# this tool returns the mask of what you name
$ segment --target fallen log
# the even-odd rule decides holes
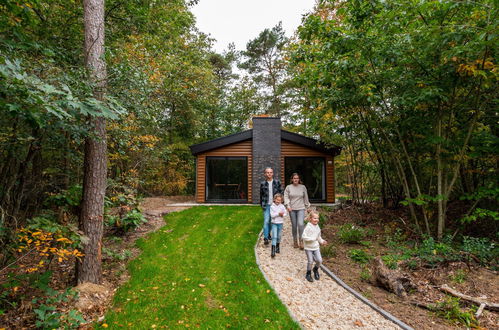
[[[438,288],[442,291],[445,292],[462,299],[468,301],[472,302],[480,306],[483,305],[485,306],[483,308],[495,311],[499,311],[499,304],[486,301],[483,299],[476,297],[472,297],[459,292],[458,291],[451,288],[446,284],[445,284]]]
[[[373,263],[373,273],[375,282],[389,291],[394,293],[398,296],[403,298],[407,297],[407,291],[418,288],[412,283],[409,277],[396,270],[392,270],[386,267],[381,258],[377,256]]]

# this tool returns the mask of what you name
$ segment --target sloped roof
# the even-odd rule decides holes
[[[253,130],[251,129],[242,132],[229,135],[198,144],[191,145],[190,148],[193,155],[195,155],[232,144],[252,139],[253,135]],[[285,130],[281,130],[281,139],[294,143],[335,156],[340,154],[342,148],[338,146],[326,146],[314,139],[295,133],[290,132]]]

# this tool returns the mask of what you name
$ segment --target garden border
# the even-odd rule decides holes
[[[388,312],[384,310],[370,301],[362,295],[349,286],[324,265],[322,263],[321,269],[338,284],[353,295],[358,299],[367,305],[380,314],[385,318],[390,321],[396,324],[405,330],[414,330],[414,329],[397,318]]]

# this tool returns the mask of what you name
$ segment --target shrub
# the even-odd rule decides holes
[[[118,260],[123,261],[131,257],[132,256],[132,252],[131,251],[126,249],[121,252],[116,252],[110,249],[104,247],[102,251],[105,254],[110,258]]]
[[[341,226],[338,232],[338,236],[339,238],[343,243],[356,244],[360,243],[364,238],[365,236],[365,230],[352,224],[346,224]]]
[[[326,246],[322,246],[320,247],[321,253],[322,256],[326,258],[331,258],[336,256],[336,250],[335,250],[333,245],[328,245]]]
[[[458,283],[460,284],[465,282],[467,276],[465,271],[461,269],[458,269],[455,274],[450,276],[450,278],[453,282]]]
[[[134,209],[121,218],[118,216],[114,216],[108,215],[106,218],[106,225],[114,227],[118,231],[125,233],[138,227],[142,224],[147,222],[147,220],[142,213],[138,209]]]
[[[384,255],[386,256],[382,256],[381,258],[385,264],[389,269],[397,269],[398,267],[399,256],[395,255]]]
[[[37,328],[48,329],[62,328],[69,329],[76,329],[85,321],[80,313],[74,309],[67,312],[62,312],[58,310],[58,306],[77,297],[77,292],[70,288],[62,292],[58,292],[50,288],[46,289],[46,295],[42,298],[36,298],[32,300],[32,304],[39,305],[33,310],[37,317],[37,320],[35,324]]]
[[[357,249],[351,249],[349,252],[349,257],[354,261],[361,264],[365,264],[369,262],[370,261],[372,257],[363,250]]]
[[[371,274],[368,268],[367,267],[363,267],[360,274],[360,277],[362,281],[369,282],[371,277]]]
[[[487,238],[479,238],[464,236],[461,248],[462,250],[471,254],[475,256],[484,264],[495,261],[499,260],[499,246],[498,246]]]
[[[463,312],[460,307],[459,298],[451,297],[447,297],[445,300],[429,307],[435,312],[435,314],[453,323],[463,324],[468,328],[479,326],[472,312],[468,311]]]
[[[29,219],[27,224],[26,229],[30,231],[35,232],[39,231],[46,232],[58,237],[65,237],[72,241],[72,246],[75,247],[79,245],[81,241],[81,236],[78,231],[78,229],[75,225],[71,223],[65,224],[60,224],[57,219],[55,215],[52,211],[46,211],[39,216]]]
[[[460,260],[460,256],[458,252],[451,246],[450,242],[451,238],[447,235],[441,242],[437,242],[431,237],[424,239],[420,247],[414,250],[414,256],[419,258],[428,265],[433,266],[445,261],[455,261]]]

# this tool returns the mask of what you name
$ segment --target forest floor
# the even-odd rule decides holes
[[[129,279],[127,268],[127,263],[141,253],[136,246],[136,241],[157,230],[166,224],[162,215],[188,208],[183,206],[167,206],[171,204],[176,203],[193,202],[193,198],[189,196],[175,196],[171,197],[161,197],[145,198],[140,207],[148,221],[135,230],[119,236],[104,227],[103,248],[103,285],[87,285],[76,287],[80,293],[80,300],[62,301],[58,298],[56,303],[58,312],[66,313],[73,309],[77,309],[81,311],[86,321],[90,322],[102,319],[117,288]],[[4,290],[3,283],[9,283],[8,279],[12,276],[19,276],[24,279],[20,274],[21,270],[18,266],[10,271],[0,272],[0,290],[0,298],[9,299],[13,307],[5,310],[0,309],[0,329],[35,328],[35,316],[33,299],[43,299],[43,294],[38,283],[42,283],[46,279],[37,279],[32,276],[33,285],[21,285],[13,282],[16,287],[7,289],[13,292],[10,296],[8,290]],[[66,260],[60,263],[54,262],[50,263],[46,269],[51,275],[48,281],[49,287],[60,292],[74,286],[75,269],[73,260]],[[31,254],[22,259],[23,263],[29,265],[36,263],[36,255]],[[87,327],[92,328],[94,327],[89,323]]]
[[[460,292],[475,297],[482,297],[490,302],[499,303],[499,277],[498,272],[480,266],[475,263],[455,262],[444,262],[431,268],[423,267],[409,268],[400,266],[402,272],[410,278],[418,288],[404,299],[376,285],[372,275],[372,266],[368,263],[361,264],[352,260],[350,250],[362,250],[372,259],[377,256],[385,256],[395,252],[387,243],[396,236],[405,234],[399,228],[406,228],[404,221],[405,216],[402,210],[388,210],[375,205],[370,205],[362,208],[350,206],[343,209],[327,212],[325,223],[321,223],[323,238],[333,245],[323,255],[325,265],[351,287],[362,294],[368,299],[415,329],[453,329],[466,327],[463,323],[456,323],[460,316],[463,321],[469,318],[461,314],[449,304],[445,306],[448,310],[438,317],[435,312],[414,305],[409,302],[417,302],[430,307],[446,301],[450,298],[437,288],[446,284]],[[340,242],[338,235],[339,230],[346,224],[360,227],[370,234],[359,244],[344,244]],[[496,329],[499,322],[499,314],[485,309],[483,313],[475,322],[473,326],[489,329]],[[468,311],[472,314],[478,306],[467,305]],[[403,249],[404,240],[397,242],[397,249]],[[466,305],[462,299],[459,304]]]

